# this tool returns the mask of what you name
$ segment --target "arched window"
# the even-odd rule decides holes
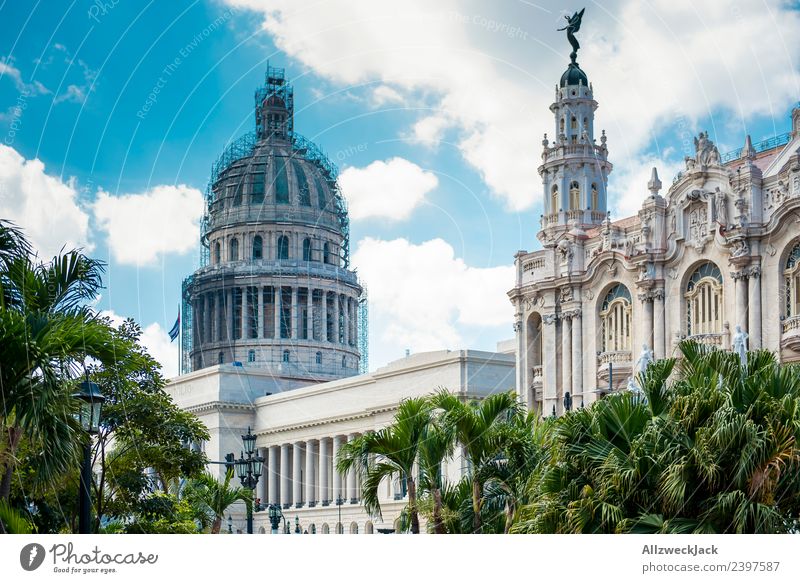
[[[311,240],[307,238],[303,240],[303,261],[311,261]]]
[[[571,119],[571,128],[572,130],[576,130],[578,129],[578,125],[577,118],[574,116],[572,116]]]
[[[289,239],[287,235],[283,235],[278,237],[277,254],[277,259],[289,259]]]
[[[229,257],[229,261],[238,261],[239,257],[239,252],[238,239],[234,238],[230,240]]]
[[[317,365],[321,365],[322,363],[322,353],[318,351],[316,354],[315,361]]]
[[[290,351],[288,350],[284,350],[283,353],[283,362],[285,363],[289,363],[290,361]]]
[[[787,295],[786,298],[786,316],[791,317],[800,316],[800,242],[797,242],[792,249],[787,259],[784,272]]]
[[[216,242],[214,248],[214,264],[220,264],[221,262],[221,246],[219,242]]]
[[[553,184],[551,191],[551,213],[557,213],[560,208],[558,186]]]
[[[356,522],[352,522],[350,526],[350,534],[358,534],[358,525]]]
[[[336,534],[343,534],[343,527],[342,523],[337,523],[336,528]]]
[[[577,210],[581,209],[580,196],[580,187],[578,181],[572,181],[570,184],[569,194],[570,200],[570,210]]]
[[[250,364],[251,363],[255,362],[255,350],[249,350],[248,352],[248,356],[247,360]]]
[[[626,286],[618,283],[609,290],[601,305],[600,316],[602,340],[601,344],[603,352],[631,351],[631,310],[632,302],[630,293]]]
[[[597,187],[596,183],[592,183],[591,188],[591,195],[590,208],[593,210],[599,210],[599,196]]]
[[[327,264],[331,263],[330,258],[330,248],[329,243],[325,242],[323,246],[323,262]]]
[[[328,534],[330,533],[329,529],[329,525],[327,523],[323,523],[322,527],[321,528],[321,533],[324,534]]]
[[[688,336],[703,334],[722,334],[723,318],[723,282],[721,272],[715,264],[709,262],[701,265],[693,272],[688,281],[685,295],[687,308],[687,332]]]
[[[252,257],[253,260],[261,260],[263,257],[263,241],[261,236],[255,236],[253,240]]]
[[[562,134],[562,136],[565,132],[565,122],[563,118],[561,118],[560,121],[560,134]]]

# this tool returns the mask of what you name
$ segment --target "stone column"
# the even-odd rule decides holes
[[[233,338],[232,321],[233,323],[233,307],[232,288],[224,289],[225,297],[225,320],[226,340],[231,341]]]
[[[332,442],[332,463],[333,485],[333,491],[331,494],[331,501],[335,503],[338,498],[342,496],[343,500],[347,495],[343,492],[343,476],[336,468],[336,464],[341,446],[344,441],[344,437],[339,435],[340,436],[334,436]]]
[[[309,286],[307,289],[307,313],[306,332],[308,340],[313,340],[313,289]]]
[[[556,411],[563,412],[563,397],[568,392],[573,395],[572,382],[572,317],[570,313],[562,313],[561,319],[562,325],[561,329],[562,339],[562,347],[561,351],[562,363],[562,383],[561,390],[557,395]]]
[[[265,324],[264,315],[265,313],[263,297],[263,289],[260,285],[256,289],[257,315],[257,326],[256,324],[257,331],[256,338],[264,338],[264,330]]]
[[[557,316],[554,314],[542,314],[543,327],[542,332],[542,367],[543,387],[542,410],[541,412],[543,416],[550,416],[557,401],[558,382],[557,375],[557,363],[556,336]]]
[[[651,350],[653,347],[654,325],[653,300],[653,293],[649,291],[638,293],[638,297],[642,304],[644,319],[642,333],[642,343],[647,345]]]
[[[298,289],[297,287],[292,287],[292,291],[291,320],[291,332],[290,337],[293,339],[297,339],[299,337],[298,330],[299,328]]]
[[[323,315],[322,322],[323,326],[322,335],[322,340],[327,342],[329,341],[328,334],[328,329],[330,325],[331,315],[329,309],[329,297],[327,291],[323,290],[322,295],[322,303]]]
[[[306,494],[305,498],[308,507],[315,507],[317,502],[316,493],[315,470],[317,461],[316,454],[316,449],[313,441],[307,441],[305,455],[306,453],[305,468],[305,490]]]
[[[302,480],[301,476],[302,472],[302,460],[303,442],[298,441],[293,444],[293,462],[292,466],[293,474],[293,500],[296,508],[299,508],[303,506],[302,497]]]
[[[749,347],[751,350],[760,349],[762,346],[762,322],[761,289],[760,280],[761,270],[760,266],[752,266],[749,272],[749,290],[748,294],[749,298]]]
[[[241,313],[240,317],[241,323],[241,339],[248,339],[248,334],[249,324],[247,299],[248,293],[248,286],[244,286],[240,288],[241,290]]]
[[[330,462],[328,442],[328,438],[320,438],[319,443],[318,459],[319,477],[318,492],[317,499],[322,506],[328,506],[330,501],[329,491],[330,487],[329,478],[329,466]]]
[[[269,504],[277,504],[281,501],[279,496],[278,483],[279,474],[280,469],[278,464],[279,452],[279,446],[270,446],[268,454],[268,486]]]
[[[281,476],[280,495],[280,501],[283,508],[290,508],[292,501],[292,497],[290,476],[290,461],[289,444],[281,444],[280,461],[280,472]]]
[[[262,504],[266,504],[268,500],[269,491],[268,474],[270,470],[268,463],[268,448],[259,448],[258,451],[260,456],[265,460],[263,464],[261,477],[258,482],[259,494],[258,496]]]
[[[273,287],[274,293],[274,338],[279,340],[281,337],[281,325],[282,299],[282,288],[279,284]]]
[[[666,318],[665,309],[665,289],[657,289],[653,291],[654,333],[654,347],[653,345],[654,357],[657,359],[662,359],[666,357],[665,334],[665,322]]]
[[[573,410],[580,406],[580,401],[583,397],[583,357],[582,334],[582,324],[581,311],[577,309],[573,311],[572,320],[572,384]]]
[[[745,269],[737,272],[730,273],[735,282],[736,320],[731,327],[735,330],[735,326],[738,325],[746,332],[748,331],[747,296],[748,289],[747,276]]]
[[[347,473],[347,492],[346,494],[349,498],[351,504],[357,504],[358,502],[357,492],[356,485],[356,472],[355,468],[351,468]],[[347,436],[348,443],[352,442],[356,438],[356,434],[352,433]]]
[[[342,327],[343,331],[342,343],[348,346],[349,342],[349,298],[342,294],[341,299],[343,306],[342,312],[343,314],[343,323]]]

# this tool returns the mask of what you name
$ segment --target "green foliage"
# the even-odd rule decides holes
[[[23,514],[16,510],[5,500],[0,499],[0,533],[11,534],[30,534],[34,532],[34,525]]]
[[[202,474],[188,483],[183,493],[183,497],[191,510],[193,518],[197,523],[202,531],[210,531],[212,535],[220,533],[223,516],[227,509],[237,502],[243,502],[246,508],[253,505],[252,491],[242,487],[230,486],[233,478],[233,470],[229,468],[222,482],[218,481],[214,476],[207,472]]]
[[[800,432],[800,372],[795,366],[781,366],[769,351],[750,352],[744,367],[736,354],[689,342],[680,344],[683,359],[654,362],[639,380],[648,401],[642,404],[630,393],[609,396],[586,409],[567,414],[555,422],[547,439],[551,455],[538,480],[530,485],[530,500],[521,510],[512,532],[571,533],[779,533],[796,531],[800,512],[800,448],[796,445]]]

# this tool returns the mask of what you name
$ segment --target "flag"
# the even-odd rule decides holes
[[[178,337],[180,329],[180,310],[178,316],[172,328],[168,333],[170,338],[171,342],[175,340]]]

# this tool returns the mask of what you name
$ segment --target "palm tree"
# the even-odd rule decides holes
[[[465,451],[471,465],[470,473],[472,484],[473,528],[474,533],[480,533],[482,528],[481,511],[483,496],[483,484],[487,465],[500,453],[501,445],[500,439],[502,426],[520,409],[514,391],[494,394],[482,400],[465,402],[458,396],[441,389],[432,398],[433,405],[442,410],[441,420],[444,426],[450,428]]]
[[[682,359],[655,362],[638,380],[647,399],[646,404],[630,393],[610,396],[581,411],[570,413],[556,421],[549,439],[552,453],[543,477],[511,530],[515,532],[544,532],[777,533],[797,530],[800,507],[800,368],[780,365],[769,351],[750,352],[745,367],[736,354],[689,342],[681,343]]]
[[[0,386],[2,390],[3,407],[0,416],[2,431],[0,446],[0,499],[8,499],[20,441],[26,437],[41,453],[37,460],[39,476],[48,481],[76,463],[80,445],[76,436],[77,426],[73,416],[75,404],[71,397],[74,387],[71,379],[79,374],[79,367],[86,357],[93,357],[104,362],[125,357],[128,345],[115,339],[110,323],[96,315],[83,303],[94,298],[101,287],[102,264],[76,251],[65,252],[44,263],[29,255],[29,247],[19,232],[5,224],[0,224],[0,344]]]
[[[508,533],[517,515],[518,509],[529,501],[529,493],[535,489],[548,459],[546,440],[552,421],[551,419],[540,420],[536,411],[531,411],[526,414],[522,412],[513,416],[501,433],[502,454],[487,464],[487,477],[484,487],[484,507],[490,512],[503,514],[502,533]]]
[[[432,520],[433,532],[437,534],[446,534],[446,530],[443,518],[442,490],[445,483],[442,474],[442,463],[452,455],[454,444],[452,432],[438,424],[432,421],[427,426],[419,446],[418,460],[420,485],[420,493],[428,493],[432,500]]]
[[[244,502],[247,507],[253,505],[252,491],[242,487],[231,486],[231,481],[233,477],[233,468],[228,468],[223,481],[221,482],[208,472],[190,481],[184,489],[183,496],[195,510],[197,519],[203,530],[210,526],[210,534],[219,534],[225,511],[236,502]]]
[[[414,469],[420,446],[431,420],[431,406],[426,398],[410,398],[402,401],[394,418],[392,424],[378,431],[364,434],[341,447],[336,462],[337,470],[343,474],[351,470],[360,473],[362,485],[362,497],[365,508],[369,513],[381,517],[378,489],[384,479],[406,478],[408,487],[408,513],[410,517],[411,533],[419,534],[419,522],[417,502],[417,482],[414,476]]]

